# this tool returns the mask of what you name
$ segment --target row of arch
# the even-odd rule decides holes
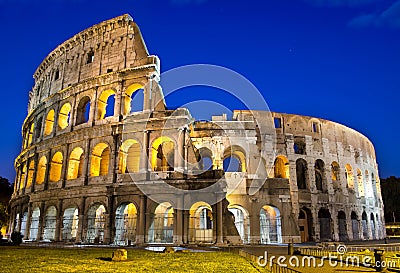
[[[22,162],[17,170],[17,174],[15,186],[17,190],[31,187],[34,180],[37,185],[43,184],[46,180],[50,182],[57,182],[62,179],[71,180],[87,176],[92,177],[109,175],[111,160],[111,148],[109,144],[102,142],[94,146],[89,154],[90,160],[87,161],[84,149],[79,146],[74,148],[69,154],[69,158],[65,159],[62,151],[56,151],[49,161],[48,156],[44,155],[39,158],[36,169],[35,168],[35,160],[32,156],[28,161]],[[172,137],[162,136],[155,139],[151,144],[149,159],[149,163],[152,171],[174,171],[175,167],[176,143]],[[141,167],[142,146],[136,139],[127,139],[120,145],[118,153],[118,168],[117,172],[120,174],[139,172]],[[224,155],[223,167],[226,172],[246,172],[246,160],[244,152],[237,147],[230,147],[225,150]],[[200,167],[204,170],[213,169],[212,159],[206,149],[200,149]],[[66,172],[64,177],[63,168],[67,168]],[[87,171],[84,170],[87,163]]]
[[[101,120],[111,116],[115,116],[120,111],[116,111],[116,107],[121,104],[122,106],[121,114],[126,115],[130,113],[143,110],[144,96],[144,90],[142,85],[138,84],[132,84],[125,91],[120,104],[116,102],[116,91],[113,89],[107,89],[101,92],[94,107],[92,102],[94,101],[90,96],[85,95],[79,99],[74,110],[75,114],[75,126],[89,122],[91,113],[92,111],[94,115],[94,120]],[[61,106],[57,112],[56,108],[52,108],[48,110],[43,121],[43,116],[37,118],[36,122],[29,123],[24,135],[23,147],[26,148],[30,146],[36,138],[38,140],[41,136],[46,137],[51,135],[55,130],[59,131],[63,130],[72,124],[71,116],[73,101],[66,101]]]
[[[106,220],[108,213],[104,204],[100,203],[95,203],[88,208],[85,218],[81,215],[77,206],[71,206],[64,210],[60,219],[57,218],[58,212],[56,206],[49,206],[42,215],[39,207],[35,207],[32,211],[28,221],[28,210],[21,215],[17,214],[15,218],[14,230],[19,230],[24,236],[25,240],[35,241],[39,240],[50,241],[55,241],[97,243],[103,243],[105,239]],[[192,205],[188,214],[188,243],[215,243],[215,213],[212,206],[200,200]],[[145,243],[174,243],[176,211],[169,201],[158,205],[149,216],[145,234]],[[139,220],[138,209],[134,203],[124,202],[117,207],[114,214],[114,234],[113,243],[117,245],[127,245],[134,244],[137,240]],[[260,229],[260,244],[281,243],[282,237],[280,211],[275,207],[266,205],[261,208],[259,217]],[[248,211],[239,205],[231,205],[228,209],[234,219],[235,227],[243,243],[250,243],[250,223]],[[56,222],[60,221],[61,225]]]
[[[319,233],[319,240],[324,241],[337,240],[341,241],[356,240],[367,240],[380,239],[385,236],[382,232],[382,223],[377,213],[375,214],[371,212],[369,215],[364,211],[362,213],[361,220],[355,211],[351,211],[350,217],[346,216],[346,214],[343,210],[339,210],[336,217],[337,227],[338,233],[337,238],[333,238],[334,234],[334,220],[328,208],[322,208],[317,212]],[[312,240],[315,235],[312,228],[313,224],[313,217],[311,212],[312,211],[305,207],[300,210],[298,221],[301,239],[302,242],[307,242]]]
[[[350,189],[355,190],[360,197],[364,196],[369,197],[377,197],[377,192],[379,192],[379,184],[375,179],[374,173],[369,174],[367,169],[364,173],[359,169],[356,170],[356,176],[351,165],[347,163],[344,169],[346,182],[346,187]],[[306,160],[300,158],[296,160],[296,180],[298,189],[310,189],[310,182],[308,170],[308,164]],[[327,192],[327,170],[324,161],[320,159],[317,159],[314,164],[315,188],[320,191]],[[274,166],[274,178],[290,178],[290,167],[288,159],[281,155],[275,159]],[[330,166],[330,176],[334,188],[340,188],[341,173],[341,169],[339,165],[336,161],[333,161]]]

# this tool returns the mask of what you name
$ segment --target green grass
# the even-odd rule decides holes
[[[81,249],[18,247],[5,246],[0,248],[0,272],[14,272],[18,273],[27,272],[31,273],[38,272],[205,272],[209,273],[214,272],[258,272],[258,270],[247,260],[235,254],[222,252],[192,253],[158,253],[142,250],[128,250],[128,261],[120,262],[105,261],[104,259],[111,259],[113,248],[89,248]]]

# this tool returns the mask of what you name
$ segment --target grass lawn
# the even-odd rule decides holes
[[[142,250],[128,250],[128,261],[122,262],[116,262],[103,260],[112,257],[113,248],[90,248],[80,249],[20,247],[2,246],[0,249],[0,272],[17,272],[15,273],[27,272],[31,273],[36,272],[208,272],[258,272],[258,270],[247,260],[235,254],[222,252],[192,253],[158,253]]]

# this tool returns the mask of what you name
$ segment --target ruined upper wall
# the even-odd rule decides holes
[[[101,75],[156,62],[153,58],[150,58],[148,52],[137,24],[133,22],[132,16],[126,14],[97,24],[75,35],[71,38],[61,44],[48,55],[39,66],[34,74],[35,84],[30,94],[30,100],[28,110],[30,113],[41,102],[53,94],[68,87],[81,83],[88,79]]]

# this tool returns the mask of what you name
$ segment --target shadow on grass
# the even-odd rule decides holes
[[[100,257],[95,259],[109,262],[113,261],[112,260],[112,258],[106,257]]]

